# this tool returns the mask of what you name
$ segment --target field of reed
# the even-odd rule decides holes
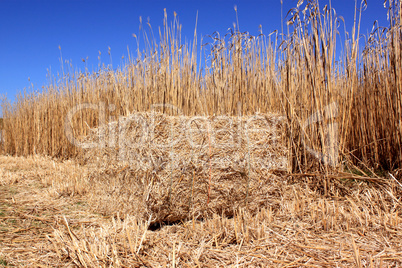
[[[324,152],[328,146],[328,124],[337,125],[337,146],[339,150],[339,166],[343,168],[350,163],[357,164],[365,171],[400,169],[402,163],[401,134],[402,130],[401,85],[401,16],[399,1],[388,1],[389,27],[376,27],[370,35],[363,38],[359,31],[359,20],[362,14],[356,11],[354,29],[344,29],[343,18],[338,16],[331,7],[320,8],[315,1],[307,1],[302,10],[292,10],[288,16],[288,34],[273,33],[268,35],[251,36],[234,29],[225,35],[217,33],[199,40],[195,31],[193,43],[181,43],[180,25],[176,17],[170,22],[165,13],[164,26],[159,32],[160,42],[145,42],[142,50],[128,57],[126,64],[118,69],[102,68],[96,73],[75,72],[71,67],[41,93],[22,93],[12,105],[3,101],[4,133],[3,153],[13,155],[43,154],[65,159],[77,156],[79,149],[66,138],[65,128],[71,128],[75,137],[85,137],[91,128],[105,122],[137,112],[150,111],[154,105],[169,105],[178,109],[185,116],[204,115],[252,115],[256,113],[275,113],[285,116],[287,142],[289,146],[290,167],[293,172],[303,172],[311,168],[316,159],[305,147],[311,148],[318,152]],[[108,109],[81,109],[66,121],[69,111],[84,103],[107,107]],[[148,36],[152,32],[143,30],[144,40],[157,40]],[[306,125],[314,114],[322,119]],[[318,161],[319,169],[326,170],[324,166]],[[326,109],[332,105],[335,109]]]
[[[65,264],[83,267],[174,267],[215,266],[348,267],[401,266],[402,217],[401,206],[402,183],[402,8],[400,1],[386,0],[389,24],[386,28],[376,25],[367,37],[360,34],[360,20],[367,1],[357,2],[353,28],[346,29],[344,21],[330,6],[320,7],[317,1],[310,0],[288,12],[286,33],[274,32],[253,36],[234,27],[225,34],[216,33],[200,38],[195,29],[193,42],[183,44],[177,15],[170,21],[166,13],[158,39],[153,36],[153,31],[142,28],[142,40],[160,40],[143,42],[120,68],[103,67],[94,73],[74,71],[72,65],[41,93],[22,93],[15,103],[2,102],[1,180],[0,196],[6,205],[0,205],[0,232],[5,234],[0,251],[0,264],[22,265],[28,262],[51,266]],[[40,259],[28,252],[43,254]],[[28,235],[37,236],[37,240],[29,240]]]

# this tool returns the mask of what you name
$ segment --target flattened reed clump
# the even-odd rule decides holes
[[[93,130],[93,134],[88,136],[83,144],[96,144],[97,148],[87,149],[81,159],[88,165],[96,167],[96,171],[91,175],[92,187],[100,192],[93,196],[93,202],[99,211],[107,214],[138,215],[145,219],[152,215],[152,223],[169,221],[173,222],[190,218],[199,218],[208,217],[214,213],[230,216],[239,207],[247,206],[250,211],[255,211],[269,200],[267,196],[269,181],[272,172],[286,171],[288,150],[284,144],[282,118],[276,115],[259,115],[243,117],[203,117],[169,116],[159,113],[137,113]],[[107,191],[107,195],[100,193]]]

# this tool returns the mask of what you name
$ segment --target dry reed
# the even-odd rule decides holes
[[[259,206],[263,206],[269,198],[266,191],[273,173],[287,170],[287,150],[283,142],[283,128],[280,117],[273,115],[264,115],[245,117],[189,117],[167,116],[161,113],[138,113],[100,127],[87,137],[86,144],[97,144],[98,148],[87,148],[80,162],[97,168],[91,176],[91,189],[97,192],[92,199],[96,211],[109,215],[119,214],[123,216],[129,214],[145,219],[152,215],[150,223],[175,222],[191,218],[198,219],[208,217],[214,213],[229,216],[240,207],[247,207],[249,211],[258,211]],[[101,140],[105,140],[105,146],[100,148]],[[101,194],[109,191],[107,196]]]
[[[400,198],[402,190],[398,181],[402,174],[401,136],[402,132],[401,1],[387,1],[390,27],[374,29],[361,50],[358,12],[350,35],[345,32],[343,52],[337,62],[340,17],[328,6],[321,10],[317,2],[312,0],[290,12],[287,35],[251,36],[234,28],[226,37],[214,34],[207,45],[181,43],[180,26],[176,17],[169,27],[166,12],[159,43],[145,43],[146,51],[140,51],[119,69],[102,68],[96,73],[80,73],[70,70],[39,94],[21,94],[13,105],[3,101],[3,153],[15,156],[0,156],[0,263],[21,266],[137,267],[252,266],[364,267],[401,266],[402,219]],[[389,177],[377,172],[389,169]]]
[[[332,177],[326,196],[324,189],[324,180],[319,178],[323,175],[287,176],[272,176],[264,188],[268,200],[255,212],[239,207],[230,218],[215,214],[203,220],[191,220],[168,226],[150,226],[150,217],[141,219],[141,215],[129,215],[117,217],[103,217],[93,212],[94,207],[90,200],[92,195],[103,195],[112,211],[114,204],[106,200],[111,191],[100,192],[91,187],[91,175],[97,168],[77,165],[72,161],[58,162],[45,157],[20,157],[0,156],[0,168],[1,181],[0,188],[0,261],[10,266],[61,267],[69,266],[90,267],[161,267],[174,266],[179,267],[196,266],[213,267],[225,265],[232,267],[260,266],[265,267],[301,266],[316,267],[347,267],[356,266],[368,267],[401,266],[402,218],[399,199],[402,189],[393,179],[370,183],[337,177]]]
[[[160,32],[160,43],[145,43],[145,51],[138,50],[136,57],[130,57],[125,66],[115,70],[104,68],[93,74],[70,71],[40,94],[22,94],[13,106],[3,102],[4,128],[4,153],[15,155],[43,154],[63,158],[75,157],[80,150],[66,138],[65,129],[71,127],[75,138],[87,136],[90,128],[98,125],[101,120],[113,121],[120,116],[127,116],[135,112],[150,111],[154,105],[162,104],[175,106],[185,115],[237,115],[240,110],[243,115],[252,115],[257,112],[283,114],[286,118],[289,155],[293,172],[303,172],[310,169],[316,158],[311,156],[310,151],[327,153],[337,140],[341,158],[333,159],[334,164],[359,163],[365,170],[392,169],[400,168],[402,163],[401,134],[401,44],[400,5],[399,1],[389,1],[389,28],[376,28],[367,39],[363,51],[360,44],[359,19],[362,14],[356,13],[356,23],[350,34],[345,31],[343,40],[341,34],[342,20],[329,5],[322,12],[316,1],[307,1],[302,10],[292,10],[289,16],[288,35],[251,36],[234,29],[223,38],[218,33],[210,37],[211,41],[197,50],[198,42],[195,38],[192,44],[180,42],[180,27],[176,15],[170,26],[165,12],[164,25]],[[105,111],[92,108],[82,109],[66,121],[67,112],[84,103],[106,107]],[[321,113],[331,105],[335,105],[337,109],[321,115],[322,120],[305,126],[315,112]],[[335,139],[328,139],[328,124],[336,125]],[[337,53],[338,38],[344,42],[342,53]],[[325,171],[327,167],[323,166],[321,157],[320,168]],[[203,53],[207,57],[199,58]]]

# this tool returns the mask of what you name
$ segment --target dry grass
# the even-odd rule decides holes
[[[133,267],[255,266],[264,267],[366,267],[401,266],[402,252],[401,176],[402,160],[401,136],[402,132],[401,3],[389,0],[390,27],[379,28],[368,37],[363,50],[360,50],[359,13],[350,35],[345,33],[343,52],[339,62],[335,60],[340,18],[329,8],[320,9],[315,1],[307,1],[302,12],[290,12],[288,34],[252,37],[235,29],[226,37],[211,35],[209,44],[197,50],[197,38],[192,45],[180,43],[180,26],[176,17],[169,27],[166,15],[159,43],[145,43],[146,50],[128,59],[126,65],[116,70],[105,68],[93,74],[70,71],[40,94],[23,94],[13,106],[3,101],[3,140],[0,144],[2,152],[13,156],[0,156],[0,265],[32,266]],[[378,171],[390,170],[392,177]],[[94,147],[76,146],[93,143]]]
[[[185,117],[169,116],[159,113],[139,113],[96,129],[86,140],[87,144],[95,143],[99,145],[99,140],[105,140],[114,146],[87,149],[80,161],[88,166],[94,166],[96,171],[91,176],[90,188],[94,190],[93,204],[98,212],[109,214],[134,214],[146,220],[152,214],[151,223],[157,223],[166,221],[175,222],[191,218],[196,219],[208,217],[212,214],[232,215],[237,208],[247,206],[249,210],[255,211],[265,203],[270,178],[273,172],[287,171],[287,150],[283,142],[283,129],[280,118],[274,115],[262,115],[250,117]],[[107,196],[103,195],[104,191],[109,192]]]
[[[170,26],[166,14],[163,27],[160,31],[160,42],[144,42],[144,51],[138,50],[135,56],[130,56],[125,65],[115,70],[104,68],[93,74],[74,72],[71,67],[41,94],[22,94],[13,106],[3,103],[5,141],[2,147],[5,153],[15,155],[43,154],[63,158],[75,157],[81,151],[66,138],[66,128],[71,128],[71,134],[77,138],[85,137],[93,127],[133,113],[151,111],[155,105],[165,105],[160,112],[167,113],[172,106],[186,116],[232,115],[253,115],[258,112],[280,114],[286,117],[286,134],[292,171],[304,172],[310,169],[317,169],[316,157],[311,157],[310,149],[327,154],[334,142],[339,142],[340,158],[335,163],[342,168],[348,163],[359,164],[367,170],[390,170],[401,168],[402,159],[401,138],[402,98],[401,42],[400,6],[399,1],[389,1],[390,24],[389,28],[378,28],[368,37],[363,49],[360,48],[359,13],[356,14],[356,23],[349,33],[342,31],[343,22],[329,6],[323,10],[313,1],[306,1],[302,12],[290,12],[288,34],[281,36],[277,34],[252,36],[234,29],[224,38],[217,33],[199,42],[196,37],[192,44],[180,42],[180,25],[176,16]],[[68,113],[83,103],[93,105],[78,111],[69,118]],[[321,120],[313,123],[312,116],[315,112]],[[146,41],[149,32],[143,30],[141,34]],[[329,123],[337,124],[334,130],[328,129]],[[322,171],[328,171],[321,161],[319,165]],[[336,47],[339,42],[343,43],[342,51]],[[198,50],[199,43],[208,42]],[[327,109],[331,103],[334,109]]]
[[[57,254],[49,237],[62,222],[64,216],[73,218],[70,222],[74,228],[85,225],[98,225],[102,219],[98,216],[88,212],[84,205],[85,201],[82,196],[86,191],[81,179],[85,177],[86,169],[78,166],[71,161],[60,163],[54,161],[46,157],[31,157],[27,158],[0,156],[0,164],[0,240],[0,257],[3,261],[3,266],[50,267],[56,267],[61,266]]]
[[[94,213],[91,198],[94,194],[106,197],[102,205],[112,210],[114,206],[107,197],[110,192],[106,190],[102,193],[90,187],[91,174],[97,170],[94,166],[93,171],[72,162],[56,162],[44,157],[20,158],[2,156],[0,163],[1,178],[5,178],[0,187],[1,209],[0,224],[0,257],[7,265],[46,267],[76,266],[81,267],[190,267],[199,266],[214,267],[218,266],[243,267],[255,266],[262,267],[385,267],[397,267],[401,266],[402,242],[402,219],[400,198],[402,189],[394,180],[380,180],[376,182],[368,182],[356,179],[331,177],[325,196],[323,175],[289,176],[272,176],[266,181],[264,205],[256,211],[238,208],[231,217],[214,214],[209,218],[179,222],[172,225],[150,226],[150,218],[145,219],[135,214],[105,217]],[[250,205],[260,202],[251,194]],[[73,187],[78,177],[82,180],[78,187]],[[119,180],[115,184],[127,185]],[[97,202],[102,202],[100,197]]]

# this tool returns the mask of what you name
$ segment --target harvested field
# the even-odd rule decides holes
[[[150,220],[134,214],[121,215],[104,215],[94,212],[93,197],[97,195],[96,202],[109,195],[108,191],[100,192],[90,186],[96,167],[81,166],[71,161],[59,162],[43,157],[20,158],[0,156],[1,185],[0,190],[0,233],[0,256],[2,264],[31,267],[49,266],[54,267],[68,266],[91,267],[174,267],[215,266],[244,267],[250,266],[269,267],[397,267],[401,266],[402,242],[401,187],[392,179],[373,179],[369,182],[365,178],[344,174],[328,178],[329,183],[326,187],[322,175],[307,174],[303,176],[279,174],[268,177],[264,190],[266,197],[265,203],[255,211],[250,211],[245,207],[236,209],[230,217],[215,214],[202,220],[187,220],[170,225],[150,226]],[[117,179],[116,184],[123,183]]]

